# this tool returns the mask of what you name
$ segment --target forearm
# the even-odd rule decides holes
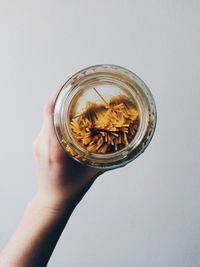
[[[72,204],[66,204],[66,208],[61,211],[53,210],[44,206],[36,197],[28,204],[25,210],[24,214],[18,227],[14,234],[6,246],[3,250],[0,255],[0,267],[35,267],[46,266],[56,244],[71,214],[73,210]]]

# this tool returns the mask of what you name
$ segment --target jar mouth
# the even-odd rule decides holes
[[[64,139],[68,141],[69,146],[88,162],[95,161],[97,166],[106,165],[114,165],[120,163],[122,166],[122,162],[139,146],[140,146],[147,133],[149,126],[149,121],[153,122],[153,126],[151,123],[151,129],[148,136],[149,142],[153,134],[156,122],[156,110],[154,101],[150,91],[143,81],[135,74],[124,68],[114,65],[96,65],[82,70],[71,77],[63,86],[57,98],[54,111],[54,123],[57,136],[60,142],[60,133]],[[99,153],[89,152],[87,149],[80,145],[74,137],[71,129],[69,125],[66,121],[70,122],[71,109],[74,104],[74,99],[78,99],[81,93],[86,91],[93,86],[102,86],[104,85],[111,85],[116,87],[129,97],[133,98],[137,106],[140,115],[139,123],[139,127],[134,137],[128,145],[117,151],[103,154]],[[137,151],[135,157],[139,155]],[[154,116],[154,118],[150,117]]]

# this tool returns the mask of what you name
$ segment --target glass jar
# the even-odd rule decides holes
[[[123,166],[136,158],[145,150],[153,136],[156,125],[156,106],[152,94],[144,82],[134,73],[120,66],[103,64],[104,65],[97,65],[86,68],[73,75],[62,87],[56,99],[54,110],[54,126],[57,137],[60,143],[69,155],[79,162],[99,169],[112,169]],[[98,131],[97,140],[101,139],[100,143],[96,142],[92,139],[95,135],[91,128],[92,122],[88,122],[91,117],[83,118],[86,114],[85,107],[86,103],[90,103],[90,105],[101,107],[105,110],[112,109],[111,113],[115,115],[115,121],[122,117],[122,111],[113,111],[114,108],[120,108],[119,101],[113,105],[109,99],[115,99],[120,97],[126,98],[126,103],[130,103],[132,110],[138,114],[137,118],[133,123],[138,126],[134,128],[134,135],[131,135],[130,128],[127,123],[116,131],[110,131],[96,128],[96,136]],[[78,129],[75,136],[73,121],[76,121],[76,128],[81,122],[84,126],[87,121],[88,127]],[[80,144],[82,136],[90,141],[89,146],[85,141],[84,145]],[[97,123],[103,125],[101,121],[105,119],[107,113],[103,113],[100,121],[96,118]],[[133,137],[128,143],[126,136]],[[114,120],[112,118],[106,121],[110,123]],[[129,118],[125,118],[127,122],[130,122]],[[99,148],[99,144],[105,148]]]

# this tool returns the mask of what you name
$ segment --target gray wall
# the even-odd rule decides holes
[[[126,167],[108,172],[101,176],[74,212],[62,236],[50,261],[49,266],[92,267],[195,267],[200,266],[200,134],[199,112],[200,94],[199,56],[200,4],[198,0],[167,1],[152,0],[148,1],[108,0],[95,1],[89,0],[80,1],[62,0],[25,1],[0,1],[0,120],[1,124],[0,139],[0,210],[1,214],[0,231],[0,247],[4,244],[15,228],[22,214],[27,201],[33,196],[36,187],[35,168],[31,148],[31,144],[40,129],[42,117],[42,106],[52,91],[77,71],[90,65],[101,63],[117,64],[128,68],[139,75],[147,84],[154,95],[158,111],[158,123],[156,132],[152,142],[144,154]]]

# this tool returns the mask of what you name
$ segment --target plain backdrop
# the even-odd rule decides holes
[[[31,145],[40,128],[42,120],[42,106],[53,90],[62,84],[74,73],[87,66],[104,63],[117,64],[132,70],[144,80],[153,93],[157,105],[158,117],[157,128],[153,139],[146,151],[133,162],[123,168],[107,172],[99,178],[74,212],[49,262],[49,267],[200,267],[200,106],[200,76],[199,71],[200,63],[200,0],[146,0],[131,1],[125,0],[86,0],[80,1],[65,0],[4,1],[0,0],[0,121],[1,125],[0,138],[0,247],[4,245],[19,221],[27,202],[32,198],[36,189],[36,172],[31,149]]]

